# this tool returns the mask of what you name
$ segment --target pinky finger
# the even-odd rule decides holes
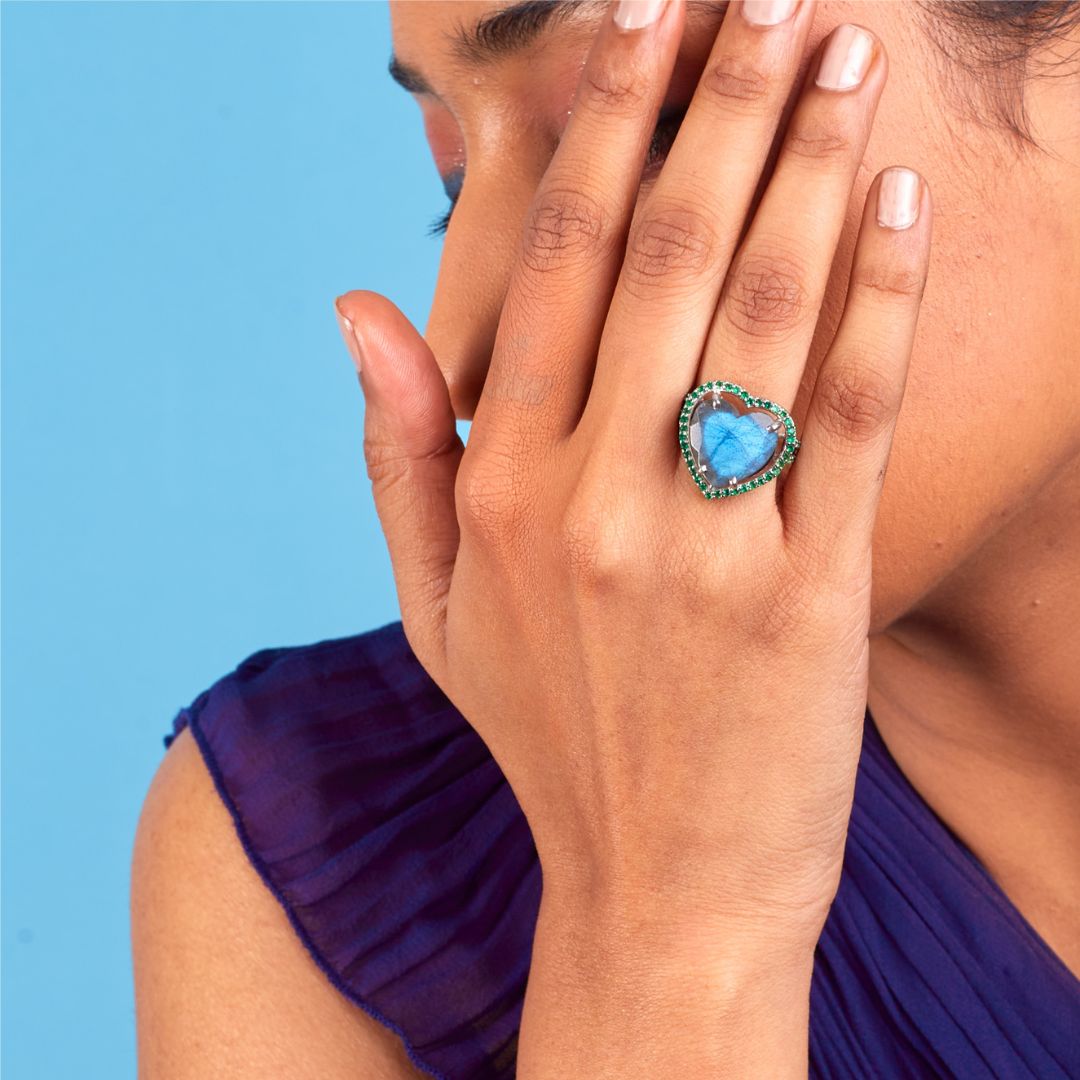
[[[932,207],[928,185],[914,170],[894,166],[879,173],[869,188],[855,253],[844,312],[833,342],[819,370],[800,439],[801,445],[780,497],[785,536],[812,558],[814,554],[849,565],[845,557],[868,551],[897,416],[901,405],[929,259]]]

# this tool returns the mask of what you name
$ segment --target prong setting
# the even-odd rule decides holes
[[[800,446],[794,421],[787,411],[775,402],[752,396],[744,387],[730,382],[717,380],[698,385],[686,395],[678,421],[678,439],[681,452],[693,479],[706,498],[721,498],[753,490],[774,479],[794,459]],[[690,422],[695,407],[700,399],[707,394],[712,394],[711,404],[714,409],[720,407],[720,395],[725,394],[739,399],[747,410],[754,409],[767,411],[777,418],[765,429],[771,432],[783,431],[780,451],[765,469],[740,481],[735,477],[729,477],[726,484],[712,484],[705,474],[705,463],[697,464],[690,440]]]

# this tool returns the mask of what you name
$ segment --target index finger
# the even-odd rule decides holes
[[[620,0],[607,8],[583,69],[566,129],[528,210],[501,315],[486,381],[470,430],[470,447],[494,443],[505,449],[554,439],[573,431],[590,385],[598,345],[621,261],[624,240],[637,195],[644,160],[676,56],[684,22],[683,0]]]

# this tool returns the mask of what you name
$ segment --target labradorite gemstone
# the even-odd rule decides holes
[[[778,418],[762,410],[739,412],[731,402],[718,394],[707,394],[696,404],[690,420],[690,443],[699,469],[713,486],[725,486],[732,482],[741,482],[767,467],[776,453],[784,429],[782,423],[777,431],[768,431],[769,427],[778,423]]]

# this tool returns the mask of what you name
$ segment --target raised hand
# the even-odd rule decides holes
[[[349,292],[337,304],[366,397],[364,453],[390,551],[406,635],[422,663],[490,748],[528,817],[544,872],[544,896],[522,1029],[519,1076],[775,1075],[805,1070],[806,993],[813,947],[838,884],[866,701],[872,528],[905,379],[928,257],[931,213],[928,187],[910,169],[885,169],[868,190],[843,318],[798,422],[801,450],[778,480],[724,499],[704,499],[685,467],[675,426],[686,393],[701,382],[727,379],[792,411],[887,65],[882,45],[859,26],[837,26],[812,62],[763,193],[757,189],[805,51],[814,5],[803,2],[786,17],[782,0],[731,3],[676,141],[654,185],[640,194],[641,164],[676,56],[684,18],[682,1],[627,0],[605,16],[583,72],[569,124],[528,211],[482,395],[464,448],[436,356],[397,308],[377,292]],[[672,991],[679,979],[698,989],[699,1015]]]

